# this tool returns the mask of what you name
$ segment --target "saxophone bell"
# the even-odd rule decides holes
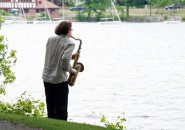
[[[84,65],[82,63],[78,62],[76,66],[76,69],[80,71],[78,72],[83,72],[84,70]]]

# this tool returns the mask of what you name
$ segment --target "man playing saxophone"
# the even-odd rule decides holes
[[[46,47],[45,60],[43,72],[42,77],[44,83],[46,100],[47,108],[48,118],[53,118],[57,119],[66,120],[67,122],[68,112],[68,95],[69,91],[68,82],[68,77],[67,73],[69,72],[72,75],[78,72],[77,71],[74,67],[73,69],[70,64],[71,58],[75,59],[75,55],[72,56],[73,51],[75,47],[75,45],[72,40],[70,40],[71,35],[72,31],[72,23],[69,21],[62,21],[62,22],[58,24],[55,30],[55,34],[58,36],[53,36],[49,38],[48,39]]]

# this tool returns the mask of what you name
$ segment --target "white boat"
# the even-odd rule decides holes
[[[163,23],[168,24],[177,24],[183,22],[180,20],[165,20],[167,21],[163,21]]]
[[[35,20],[31,21],[27,21],[26,23],[29,24],[52,24],[53,22],[54,21],[46,20]]]
[[[13,20],[11,19],[5,19],[3,23],[4,24],[12,24],[13,22]]]
[[[100,24],[120,24],[122,22],[118,20],[116,22],[112,17],[110,18],[101,18],[101,19],[99,23]]]
[[[112,14],[114,14],[117,16],[117,20],[114,16],[114,15],[112,17],[106,18],[102,18],[99,20],[101,21],[97,23],[102,24],[120,24],[121,22],[121,20],[115,6],[113,1],[111,0]]]
[[[27,22],[25,19],[18,16],[5,16],[7,17],[3,17],[4,21],[3,25],[4,24],[22,24]]]

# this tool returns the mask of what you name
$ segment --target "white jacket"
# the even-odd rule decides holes
[[[75,47],[75,45],[68,37],[64,35],[59,35],[61,36],[54,36],[49,38],[47,44],[46,48],[45,61],[42,77],[45,82],[47,82],[55,84],[60,83],[68,80],[67,72],[70,72],[72,68],[71,67],[70,62],[72,55],[72,53]]]

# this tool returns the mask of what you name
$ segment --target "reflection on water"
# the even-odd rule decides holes
[[[124,23],[120,25],[99,25],[95,23],[74,23],[74,27],[73,35],[82,39],[82,47],[80,60],[85,66],[85,71],[79,75],[76,85],[70,89],[69,106],[69,118],[74,121],[83,122],[100,125],[100,118],[99,113],[106,115],[110,121],[115,120],[117,116],[124,112],[127,120],[126,125],[128,129],[141,130],[182,130],[185,126],[185,104],[184,106],[185,98],[185,50],[184,38],[185,28],[185,23],[175,24],[153,23],[130,23],[132,24]],[[13,85],[8,88],[7,97],[15,98],[24,91],[27,91],[37,98],[41,98],[45,100],[41,76],[44,61],[45,45],[48,37],[55,34],[53,32],[55,25],[50,24],[40,25],[3,25],[3,32],[9,40],[10,47],[18,51],[18,61],[15,68],[17,79]]]

